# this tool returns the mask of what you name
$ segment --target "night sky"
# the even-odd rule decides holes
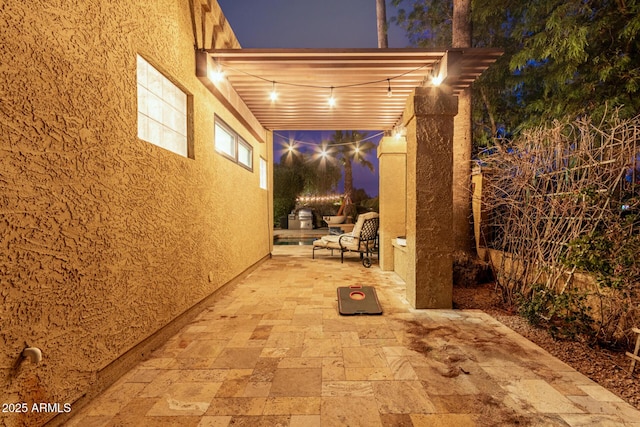
[[[243,48],[377,48],[376,0],[217,0]],[[409,47],[409,42],[405,37],[403,31],[393,24],[389,27],[389,48],[398,48]],[[387,0],[387,21],[395,14],[395,9]]]
[[[242,47],[247,48],[377,48],[376,9],[376,0],[217,0]],[[354,188],[363,188],[372,197],[378,195],[378,181],[377,158],[374,152],[367,157],[377,168],[374,175],[367,169],[354,165]],[[277,133],[303,141],[319,143],[328,139],[333,132],[329,131],[296,131],[278,130]],[[394,25],[390,25],[388,37],[390,48],[401,48],[410,46],[403,31]],[[284,140],[276,135],[274,139],[274,159],[280,159],[282,146],[278,142]],[[387,0],[387,21],[395,14],[395,9]],[[377,143],[380,137],[371,140]],[[379,132],[367,132],[371,135]]]

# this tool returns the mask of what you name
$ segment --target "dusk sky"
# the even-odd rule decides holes
[[[217,0],[242,46],[247,48],[377,48],[376,0]],[[401,29],[394,25],[389,26],[389,47],[394,48],[409,47],[409,43]],[[395,15],[395,8],[387,1],[387,20]]]
[[[377,48],[376,12],[376,0],[217,0],[243,48]],[[377,157],[373,152],[367,159],[376,166],[376,173],[372,174],[368,169],[354,166],[354,188],[364,188],[370,196],[378,196],[378,182]],[[278,130],[277,133],[303,141],[319,143],[328,139],[333,132],[329,131],[296,131]],[[390,24],[388,37],[390,48],[410,47],[402,29]],[[279,141],[284,140],[276,135],[274,139],[274,158],[279,160],[281,152]],[[387,21],[395,14],[395,9],[387,0]],[[380,132],[368,132],[369,136]],[[377,143],[380,137],[371,140]]]

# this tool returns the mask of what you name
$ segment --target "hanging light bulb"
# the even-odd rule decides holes
[[[402,137],[406,135],[406,128],[401,124],[394,126],[394,134],[396,139],[400,139]]]
[[[215,70],[211,70],[209,73],[209,78],[212,82],[217,83],[221,82],[224,78],[224,72],[220,64],[216,63],[216,67]]]
[[[388,88],[387,95],[388,97],[392,97],[393,94],[392,91],[390,84],[390,79],[387,79],[388,83]]]
[[[330,107],[334,107],[336,105],[336,101],[333,95],[333,87],[331,87],[330,97],[329,98],[328,103]]]
[[[277,82],[273,81],[272,90],[270,93],[270,98],[272,102],[275,102],[277,100],[278,96],[278,94],[276,90],[276,83]]]
[[[439,62],[437,63],[436,63],[432,69],[432,71],[431,82],[433,86],[438,86],[443,82],[443,78],[440,72]]]

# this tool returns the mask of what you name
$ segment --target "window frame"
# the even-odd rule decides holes
[[[216,152],[233,161],[236,162],[237,155],[236,138],[236,133],[225,123],[217,118],[214,121],[214,148]],[[233,153],[228,152],[218,145],[217,130],[217,126],[221,129],[230,137],[231,141],[231,148],[233,149]]]
[[[268,164],[266,159],[261,156],[259,156],[259,162],[260,184],[260,188],[264,190],[268,190]]]
[[[251,171],[253,171],[253,147],[246,141],[243,138],[239,137],[237,139],[237,148],[236,146],[238,164],[242,166]],[[248,157],[248,164],[244,162],[241,158],[240,153],[241,152],[240,147],[242,147],[248,154],[247,159]]]
[[[137,52],[136,57],[136,138],[186,158],[193,159],[194,154],[192,138],[193,132],[193,102],[191,94],[160,67]],[[163,87],[161,96],[151,87],[154,83],[147,80],[150,76],[148,69],[153,69],[153,73],[159,78],[155,83]],[[179,139],[174,146],[168,144],[165,137],[168,133]],[[154,105],[148,101],[155,98],[160,104],[160,111],[150,111]],[[141,79],[140,61],[144,63],[146,75]],[[155,131],[149,127],[152,121],[155,125]],[[165,94],[165,85],[170,90]],[[144,121],[140,119],[143,115]]]
[[[224,157],[232,161],[247,170],[253,173],[253,168],[254,162],[253,157],[254,153],[253,146],[243,138],[226,123],[219,116],[215,115],[214,120],[214,139],[213,143],[215,151]],[[219,128],[231,137],[231,142],[233,150],[233,155],[227,152],[217,145],[218,141],[217,134],[217,128]],[[247,154],[248,164],[241,159],[240,152],[241,148],[244,149]]]

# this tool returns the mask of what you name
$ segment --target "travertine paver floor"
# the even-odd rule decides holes
[[[484,426],[507,425],[582,426],[640,426],[640,412],[481,311],[413,310],[406,304],[404,286],[394,273],[380,271],[377,265],[365,270],[354,254],[341,265],[339,259],[321,252],[311,261],[311,247],[276,246],[272,258],[231,289],[201,315],[79,413],[67,424],[75,426],[153,426],[157,425],[206,426],[246,425],[251,426]],[[337,313],[336,287],[354,284],[374,285],[385,313],[381,316],[344,317]]]

